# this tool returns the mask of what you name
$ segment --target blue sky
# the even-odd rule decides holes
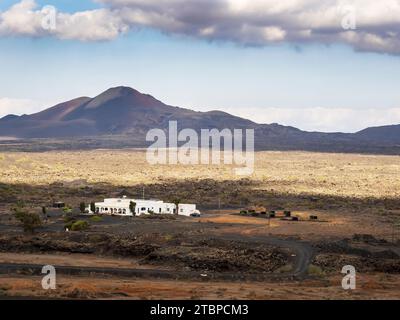
[[[203,111],[219,109],[260,122],[276,122],[309,130],[354,132],[367,126],[400,123],[400,56],[392,53],[360,52],[346,43],[297,43],[293,42],[271,43],[262,46],[248,45],[230,40],[199,39],[190,35],[175,34],[154,28],[139,26],[106,41],[81,41],[73,39],[67,40],[49,36],[45,37],[10,35],[0,36],[0,116],[13,111],[18,114],[35,112],[60,102],[80,96],[94,96],[112,86],[125,85],[153,95],[165,103]],[[90,1],[36,1],[39,6],[51,4],[61,11],[69,13],[85,10],[92,10],[102,6]],[[0,4],[0,10],[5,11],[18,1],[2,0]]]

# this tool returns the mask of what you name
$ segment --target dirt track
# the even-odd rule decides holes
[[[278,237],[265,236],[267,237],[257,236],[245,237],[241,235],[233,234],[224,234],[219,237],[224,240],[241,241],[248,242],[261,243],[274,246],[288,250],[291,254],[291,262],[293,266],[292,270],[290,272],[280,275],[284,278],[292,277],[293,278],[303,278],[306,276],[308,268],[312,260],[314,251],[312,247],[307,243],[302,241],[286,239],[276,238]]]
[[[297,285],[305,290],[304,295],[297,289],[302,298],[307,296],[315,298],[318,290],[325,291],[328,298],[329,290],[335,290],[335,297],[344,297],[335,286],[340,286],[340,270],[344,265],[353,263],[366,279],[372,277],[380,297],[387,296],[394,297],[396,289],[387,280],[381,285],[376,277],[379,273],[388,279],[397,279],[398,248],[386,240],[370,235],[323,237],[324,232],[330,228],[337,229],[333,215],[321,215],[320,223],[312,223],[304,220],[300,223],[276,219],[269,223],[267,219],[239,216],[231,212],[207,213],[199,219],[150,220],[146,219],[120,219],[113,217],[105,217],[85,232],[59,232],[64,222],[57,216],[51,219],[42,232],[35,235],[26,235],[13,229],[14,225],[7,219],[3,219],[5,228],[10,229],[9,234],[0,235],[0,281],[6,283],[2,293],[6,295],[28,295],[32,289],[32,297],[42,297],[49,294],[40,290],[41,269],[43,265],[54,265],[61,280],[67,283],[67,279],[73,279],[74,283],[64,287],[49,296],[56,298],[70,297],[85,298],[121,298],[117,290],[113,289],[113,282],[123,284],[123,293],[132,298],[158,297],[162,299],[191,297],[192,293],[187,290],[183,293],[179,285],[184,285],[194,291],[205,286],[201,297],[239,298],[272,297],[287,298],[287,287],[294,291]],[[155,295],[154,283],[161,283],[169,288],[163,294]],[[140,287],[141,293],[126,291],[124,283],[129,283],[129,288]],[[277,292],[266,296],[265,287],[277,288]],[[309,234],[296,235],[295,231],[304,230],[307,225],[310,229]],[[231,293],[225,293],[219,288],[230,288]],[[7,286],[7,280],[15,281],[15,285]],[[348,224],[355,231],[359,224]],[[246,294],[240,291],[243,286],[248,287]],[[364,283],[368,291],[370,285],[368,281]]]
[[[175,271],[156,269],[130,268],[114,268],[79,266],[80,267],[70,266],[56,266],[57,272],[68,275],[77,275],[100,274],[117,276],[174,279],[201,279],[238,280],[269,280],[292,279],[302,279],[306,276],[308,267],[311,262],[313,255],[313,250],[311,246],[306,243],[292,240],[286,240],[273,237],[261,237],[243,238],[242,236],[225,234],[220,236],[220,240],[235,241],[241,241],[260,244],[272,245],[286,250],[291,253],[291,263],[293,267],[291,271],[282,273],[258,274],[234,273],[222,273],[210,272],[205,275],[199,272],[187,271]],[[0,273],[7,274],[17,274],[21,273],[26,274],[40,275],[43,265],[34,264],[12,263],[0,263]]]

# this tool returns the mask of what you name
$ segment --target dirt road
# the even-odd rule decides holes
[[[292,259],[290,259],[293,267],[291,271],[281,275],[284,277],[302,278],[302,277],[306,276],[308,268],[312,260],[314,252],[313,248],[307,243],[302,241],[287,239],[283,239],[275,237],[267,236],[255,236],[247,237],[242,235],[232,234],[223,234],[218,237],[224,240],[228,240],[248,242],[253,242],[258,244],[262,243],[263,244],[275,246],[289,251]]]
[[[257,281],[264,280],[303,279],[307,274],[307,270],[313,255],[313,251],[310,245],[306,243],[294,240],[289,240],[272,237],[260,237],[262,236],[248,238],[232,234],[222,234],[218,238],[224,240],[237,240],[275,246],[288,251],[293,269],[289,272],[261,274],[227,273],[204,273],[192,271],[182,271],[154,269],[119,267],[87,266],[55,265],[57,272],[66,275],[87,275],[96,274],[126,277],[149,278],[176,279],[211,280],[227,280],[231,281],[242,280]],[[28,263],[0,263],[0,274],[21,274],[40,275],[43,265]],[[23,258],[23,253],[20,257]]]

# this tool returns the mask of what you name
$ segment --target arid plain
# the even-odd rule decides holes
[[[145,151],[137,150],[97,150],[93,151],[61,151],[38,153],[0,153],[0,182],[11,184],[25,184],[38,185],[59,182],[65,183],[83,179],[90,183],[102,183],[131,186],[171,180],[212,179],[216,181],[237,180],[242,178],[234,174],[233,170],[234,166],[218,165],[213,166],[199,165],[151,165],[147,163]],[[281,192],[297,194],[302,193],[363,198],[396,198],[400,196],[400,163],[399,156],[365,155],[301,152],[256,152],[254,174],[247,179],[260,183],[263,187]]]
[[[112,278],[99,275],[90,277],[90,288],[84,284],[89,279],[87,275],[65,274],[60,283],[64,283],[57,292],[49,293],[34,287],[38,276],[1,275],[0,280],[4,294],[82,298],[210,298],[246,298],[253,299],[276,298],[321,298],[400,298],[398,286],[400,260],[398,223],[400,216],[400,162],[398,156],[390,156],[296,152],[256,152],[254,175],[243,177],[234,175],[234,166],[218,165],[149,165],[144,150],[111,150],[32,152],[5,152],[0,154],[1,239],[0,244],[1,262],[28,263],[34,258],[36,264],[52,262],[67,268],[75,258],[79,258],[79,266],[118,267],[133,265],[140,269],[161,270],[159,275],[149,282],[140,278],[120,276]],[[91,222],[90,230],[76,235],[63,233],[61,218],[49,218],[44,226],[33,237],[20,232],[10,212],[15,203],[22,202],[33,211],[59,200],[76,209],[80,202],[100,201],[104,198],[124,194],[134,197],[142,197],[144,192],[146,198],[169,200],[177,197],[183,201],[196,203],[204,214],[199,218],[186,219],[176,218],[172,219],[114,218],[110,217],[99,223]],[[360,272],[360,287],[353,293],[341,289],[341,265],[354,264]],[[239,215],[240,210],[277,211],[290,210],[300,221],[289,221],[281,218],[267,219],[254,215]],[[176,282],[163,273],[183,272]],[[233,276],[233,281],[226,281],[225,276],[240,272],[244,279]],[[169,288],[153,295],[155,285]],[[176,291],[185,282],[188,291]],[[114,243],[117,248],[104,247],[106,243]],[[310,221],[310,215],[318,216],[318,221]],[[203,276],[193,278],[191,272],[197,272]],[[249,264],[243,263],[245,257],[249,257]],[[261,273],[263,281],[255,280]],[[11,279],[15,285],[5,285]],[[74,255],[85,253],[84,257]]]

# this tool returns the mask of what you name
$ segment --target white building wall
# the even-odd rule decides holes
[[[194,213],[195,213],[196,209],[196,205],[192,204],[179,204],[179,210],[178,214],[180,215],[189,216]]]
[[[131,202],[136,202],[135,215],[141,215],[153,213],[156,214],[174,214],[176,206],[172,203],[164,203],[163,201],[155,200],[144,200],[121,198],[123,199],[105,199],[104,202],[95,203],[96,209],[96,213],[103,214],[126,216],[133,216],[133,212],[132,214],[129,207]],[[196,210],[196,205],[192,204],[179,204],[178,214],[180,215],[189,216],[194,213],[199,211]]]

